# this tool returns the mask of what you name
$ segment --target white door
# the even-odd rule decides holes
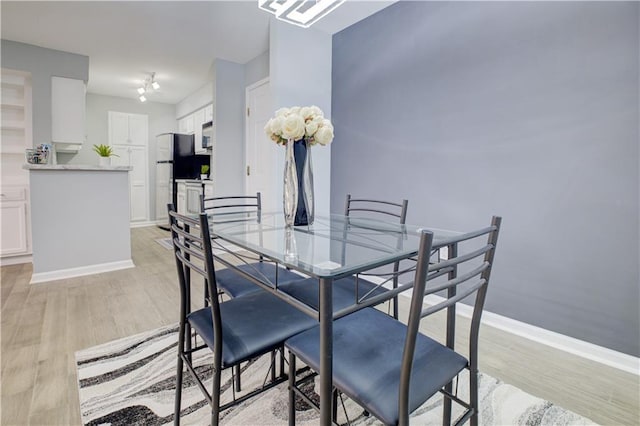
[[[246,161],[245,170],[246,176],[245,185],[247,194],[254,194],[261,191],[262,202],[264,211],[272,211],[281,209],[282,200],[276,200],[276,185],[282,181],[282,171],[276,170],[277,158],[283,148],[269,139],[264,132],[264,126],[273,114],[273,105],[269,81],[265,79],[247,88],[246,93],[247,114]]]
[[[131,221],[143,221],[148,220],[148,208],[147,161],[146,147],[138,146],[113,145],[114,153],[119,157],[113,157],[112,164],[120,166],[129,166],[133,168],[129,173],[130,218]]]
[[[109,145],[117,145],[119,144],[124,145],[129,143],[129,121],[127,113],[109,111],[108,114],[109,138]]]
[[[148,145],[148,116],[143,114],[128,114],[128,118],[129,120],[128,124],[129,132],[129,143],[136,145]]]

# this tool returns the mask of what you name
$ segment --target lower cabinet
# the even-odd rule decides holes
[[[1,212],[1,235],[0,256],[4,257],[31,254],[28,211],[28,195],[26,186],[2,187],[0,206]]]
[[[203,193],[205,197],[209,197],[213,196],[213,185],[211,181],[205,181],[205,184],[201,181],[181,181],[177,183],[177,209],[179,213],[194,214],[199,214],[201,210],[200,197]]]

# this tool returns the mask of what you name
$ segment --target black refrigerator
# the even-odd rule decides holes
[[[165,133],[157,136],[156,143],[156,220],[167,218],[167,205],[170,201],[177,207],[177,179],[199,179],[201,165],[210,163],[209,155],[196,155],[194,145],[194,135],[171,133]],[[158,223],[162,227],[168,226],[168,219],[164,224]]]

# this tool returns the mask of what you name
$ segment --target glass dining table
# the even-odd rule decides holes
[[[244,214],[223,215],[209,214],[210,229],[216,260],[226,266],[236,269],[238,273],[318,320],[320,329],[321,364],[319,374],[320,424],[327,425],[331,424],[332,362],[332,323],[334,319],[359,309],[376,304],[394,297],[395,292],[387,292],[359,302],[354,296],[354,305],[333,313],[332,283],[338,279],[404,260],[414,258],[417,254],[422,231],[433,231],[433,250],[448,247],[460,233],[370,219],[350,217],[342,215],[318,216],[311,226],[286,227],[281,211],[248,216]],[[300,273],[305,277],[313,277],[319,281],[319,310],[314,309],[280,290],[277,282],[271,282],[265,277],[249,274],[244,270],[236,268],[237,264],[255,262],[256,257]],[[252,253],[250,261],[246,260],[246,252]],[[231,243],[237,249],[230,249],[226,242]]]

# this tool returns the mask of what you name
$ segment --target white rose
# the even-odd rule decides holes
[[[284,118],[282,128],[282,137],[286,139],[298,140],[304,137],[305,131],[305,124],[303,119],[300,115],[296,114],[291,114]]]
[[[299,113],[303,118],[306,121],[313,118],[312,115],[310,107],[302,107],[299,112]]]
[[[280,108],[275,112],[275,116],[278,117],[283,117],[289,114],[289,109],[287,108]]]
[[[322,110],[318,107],[314,105],[308,108],[311,110],[311,114],[315,117],[313,118],[318,117],[323,118],[324,116]]]
[[[282,134],[282,130],[284,118],[281,116],[276,116],[269,121],[270,125],[270,131],[274,134],[279,136]]]
[[[329,121],[325,120],[323,123],[322,127],[318,128],[318,129],[314,136],[315,141],[321,145],[326,145],[332,142],[334,136],[333,127]]]
[[[306,124],[305,129],[305,133],[307,137],[311,137],[315,134],[318,129],[318,124],[317,122],[312,120],[307,123]]]
[[[300,113],[301,107],[297,106],[295,106],[290,108],[289,109],[289,115],[292,114],[294,114],[299,115]]]

